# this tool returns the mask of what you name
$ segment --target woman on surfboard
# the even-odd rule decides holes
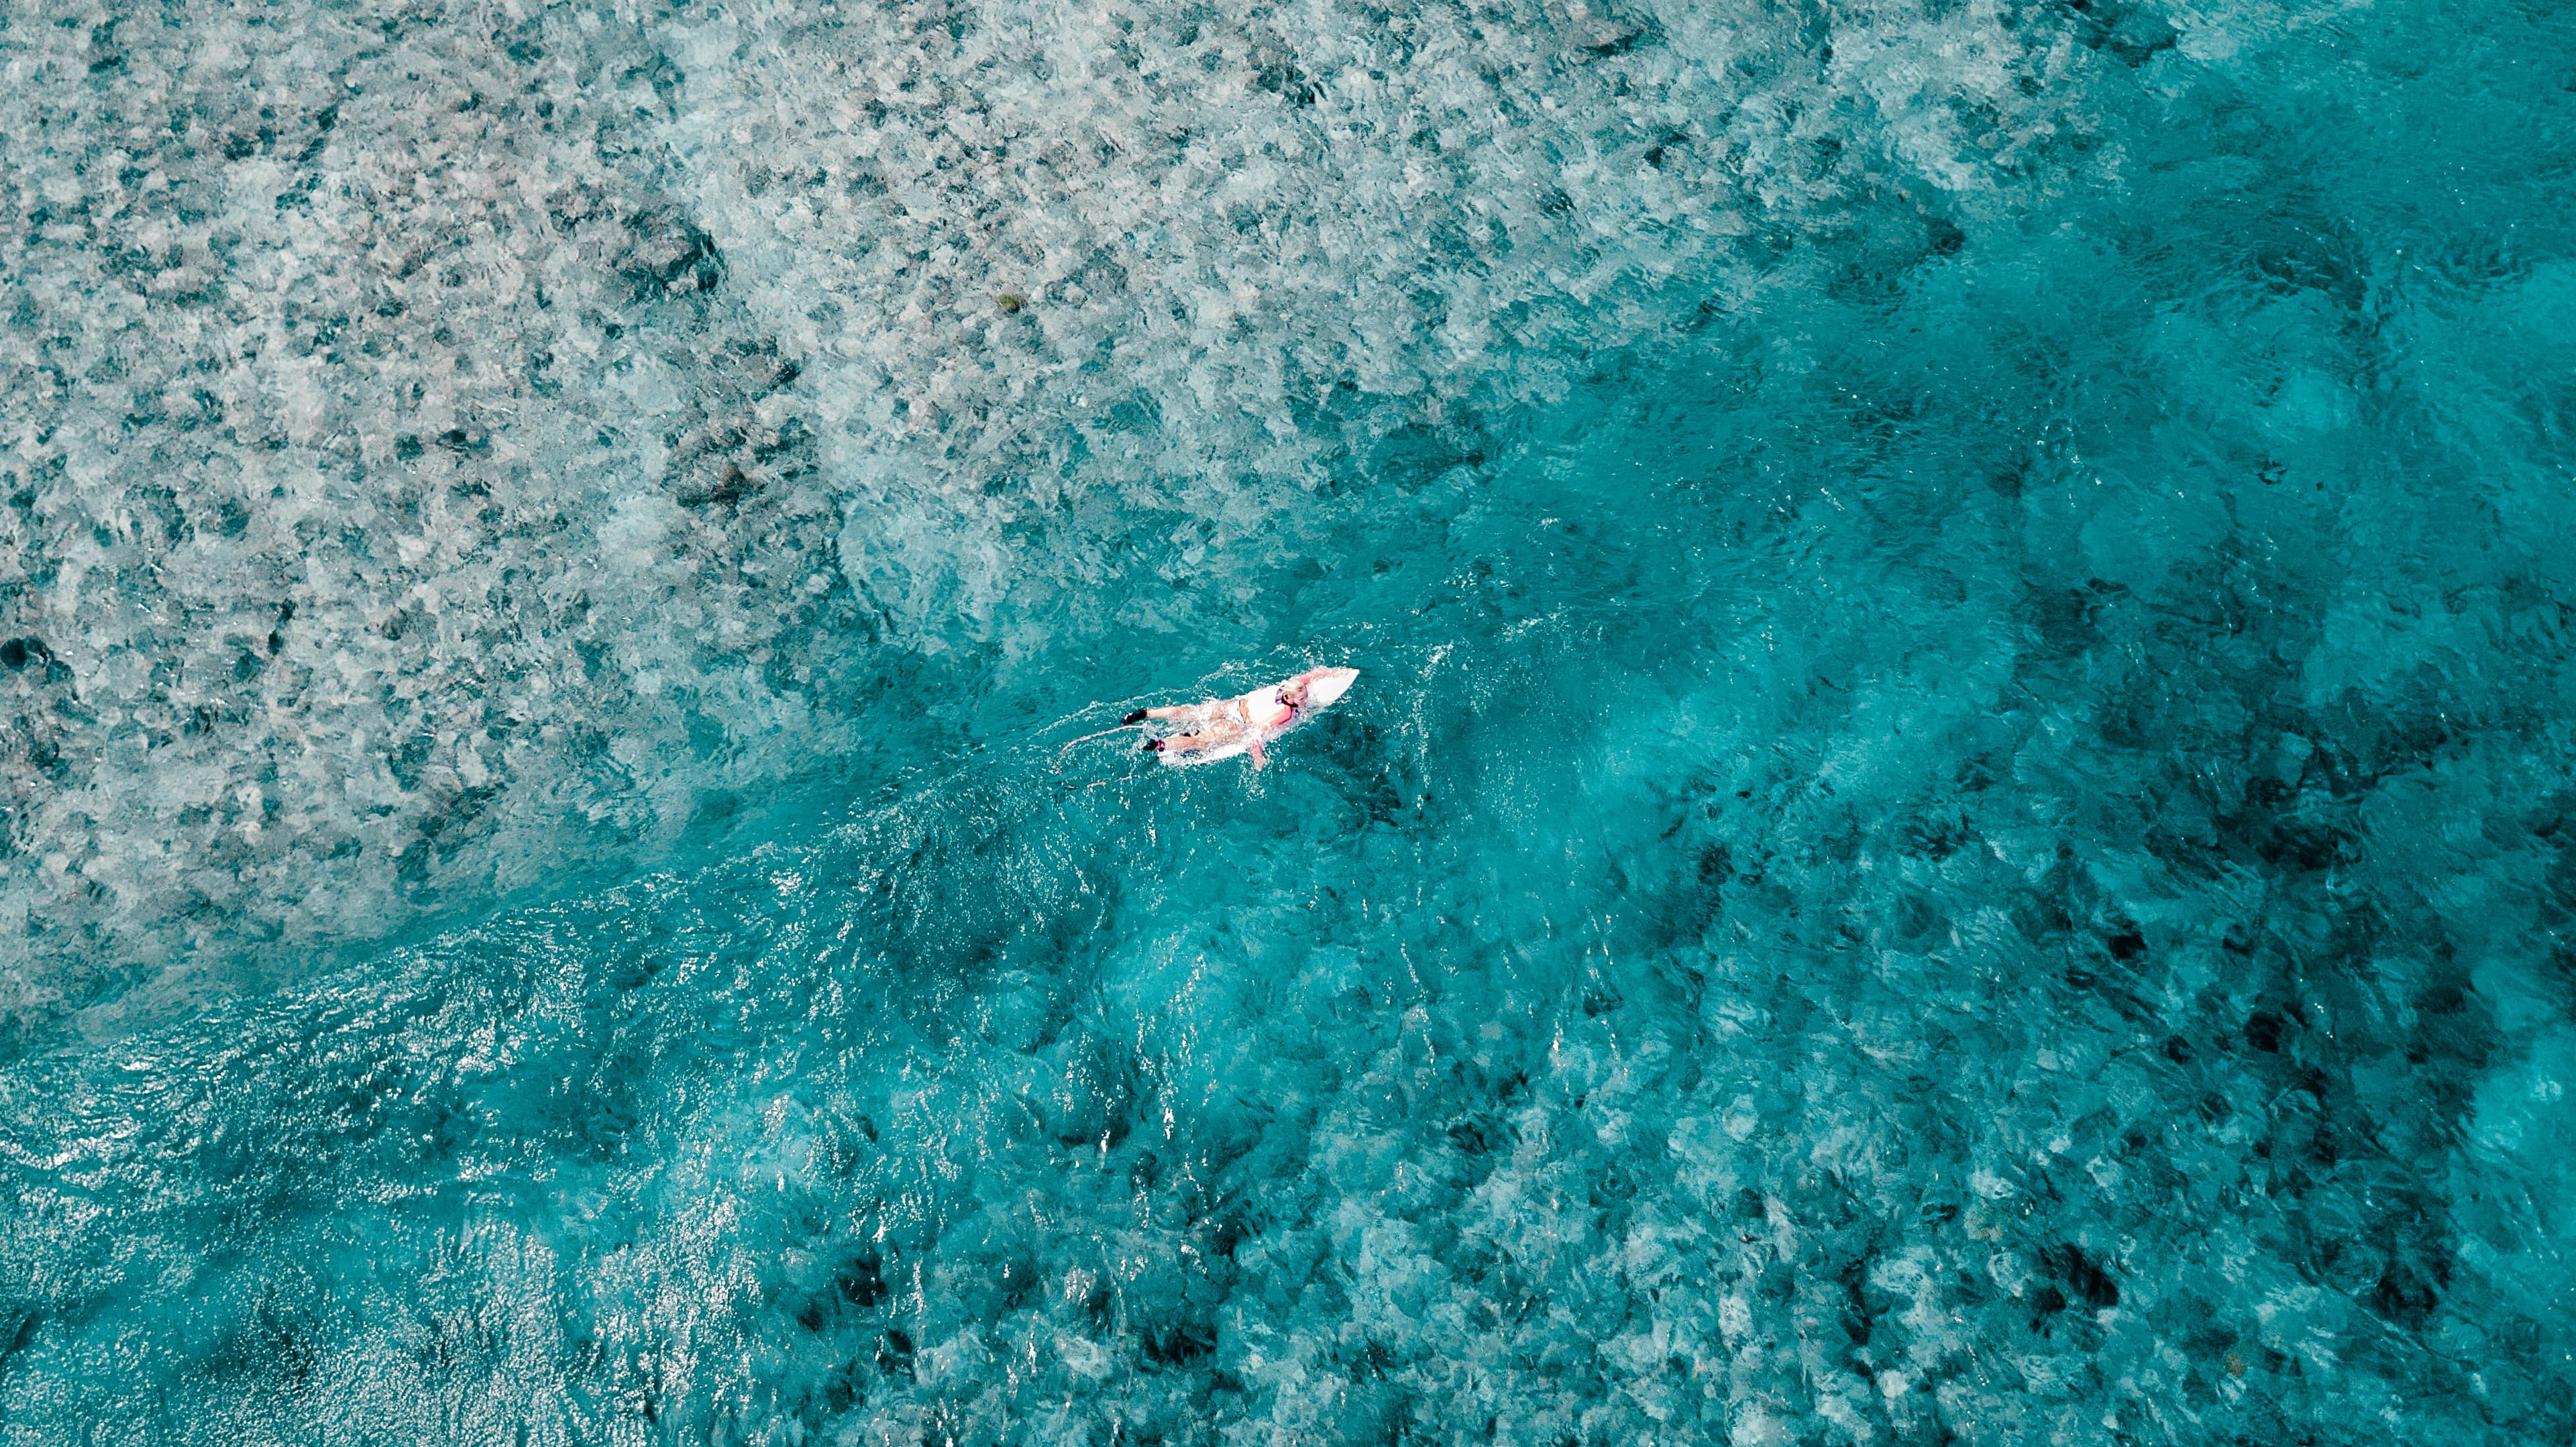
[[[1164,754],[1166,763],[1209,762],[1238,753],[1249,753],[1255,768],[1266,766],[1265,745],[1313,713],[1337,700],[1357,677],[1357,669],[1328,667],[1309,670],[1281,683],[1257,689],[1239,697],[1132,711],[1122,721],[1122,727],[1157,720],[1188,724],[1192,732],[1145,739],[1143,748]]]

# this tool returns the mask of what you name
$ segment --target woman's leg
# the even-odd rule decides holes
[[[1238,738],[1242,730],[1235,728],[1216,727],[1191,734],[1171,736],[1159,741],[1162,752],[1187,753],[1222,746]]]

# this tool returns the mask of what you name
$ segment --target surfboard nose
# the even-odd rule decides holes
[[[1309,708],[1319,708],[1328,706],[1339,699],[1349,688],[1359,675],[1359,669],[1344,667],[1316,669],[1308,676],[1306,699]]]

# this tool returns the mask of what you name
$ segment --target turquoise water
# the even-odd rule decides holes
[[[9,564],[8,1034],[0,1040],[0,1430],[11,1443],[2557,1442],[2576,1432],[2576,791],[2576,168],[2576,24],[2547,4],[1926,4],[1038,9],[928,5],[126,16],[8,27]],[[1364,670],[1349,698],[1251,770],[1160,770],[1114,740],[1061,747],[1133,706],[1239,690],[1318,662]]]

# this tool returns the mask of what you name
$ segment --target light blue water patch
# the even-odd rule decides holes
[[[560,176],[563,311],[494,261],[493,324],[552,354],[558,393],[494,380],[488,431],[338,443],[267,392],[312,488],[227,536],[218,490],[168,489],[189,547],[266,586],[275,539],[334,525],[275,649],[249,633],[239,710],[145,747],[192,683],[174,604],[211,574],[154,577],[148,519],[70,532],[82,466],[142,498],[142,464],[94,439],[20,466],[17,691],[10,860],[30,940],[0,1092],[0,1421],[14,1442],[2553,1442],[2571,1418],[2571,627],[2571,33],[2547,8],[2094,6],[1104,14],[1094,30],[998,9],[545,17],[500,40],[437,20],[347,36],[353,65],[529,67],[568,56],[553,112],[520,95],[491,174]],[[1254,770],[1161,768],[1121,738],[1063,747],[1135,705],[1239,690],[1320,661],[1361,667],[1359,687]],[[233,862],[185,908],[139,862],[192,840]],[[81,86],[151,77],[114,27],[81,35]],[[621,172],[547,161],[554,117],[578,115]],[[937,305],[1019,254],[1018,307]],[[293,902],[347,888],[383,905],[372,935]],[[350,418],[428,373],[351,365]],[[465,710],[409,760],[382,728]],[[234,801],[158,828],[156,789]],[[353,467],[404,480],[365,520]],[[400,315],[342,318],[390,347]],[[221,898],[275,927],[206,920]]]

